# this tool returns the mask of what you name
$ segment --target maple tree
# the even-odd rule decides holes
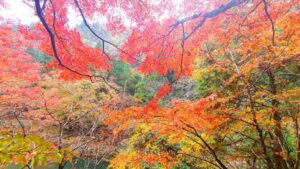
[[[26,52],[26,48],[32,44],[26,40],[22,34],[15,33],[9,25],[5,26],[1,26],[1,57],[0,61],[1,65],[1,108],[0,106],[1,114],[1,152],[0,156],[1,160],[1,164],[12,163],[17,163],[29,165],[36,165],[37,163],[44,164],[51,158],[54,161],[59,158],[59,154],[54,146],[46,141],[38,135],[28,133],[23,120],[28,118],[28,112],[30,111],[39,105],[39,89],[35,84],[40,80],[40,71],[42,67],[37,63],[35,63],[33,58]]]
[[[300,3],[296,0],[217,0],[149,1],[43,0],[23,0],[25,4],[31,7],[39,21],[31,26],[19,25],[15,26],[7,22],[0,26],[0,60],[1,116],[4,126],[1,130],[0,151],[0,164],[18,163],[28,168],[48,163],[58,163],[58,168],[63,169],[70,163],[75,166],[79,159],[94,160],[97,165],[105,155],[109,158],[110,168],[242,168],[295,169],[300,166],[299,106],[300,36]],[[197,97],[192,99],[183,95],[178,98],[173,97],[182,80],[186,84],[196,82]],[[94,39],[85,39],[78,28],[70,26],[68,15],[71,9],[77,15],[85,29]],[[46,62],[38,63],[27,49],[33,49],[48,58]],[[99,16],[106,19],[104,26],[97,27],[93,26]],[[105,37],[96,29],[104,29],[112,38]],[[147,85],[155,88],[155,92],[148,92]],[[122,43],[112,39],[123,37]],[[32,142],[33,147],[22,144]],[[93,47],[89,41],[97,41]]]

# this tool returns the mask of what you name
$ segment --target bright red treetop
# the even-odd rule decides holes
[[[0,102],[4,103],[15,104],[20,104],[31,101],[35,98],[35,93],[39,89],[34,87],[33,88],[27,87],[33,85],[40,80],[40,74],[42,66],[35,62],[31,55],[29,55],[26,51],[29,47],[33,47],[31,42],[27,40],[23,35],[12,30],[12,26],[9,24],[5,26],[0,26],[0,52],[1,50],[0,59],[0,85],[1,91]]]
[[[274,9],[270,2],[262,3],[263,1],[254,0],[250,1],[243,0],[215,1],[146,1],[113,1],[109,0],[101,1],[57,0],[45,1],[35,0],[33,8],[41,21],[33,27],[34,31],[27,31],[28,35],[32,38],[40,41],[39,48],[44,52],[56,58],[54,62],[49,65],[62,69],[60,77],[66,79],[90,78],[93,77],[93,70],[97,70],[101,71],[110,69],[110,65],[109,60],[113,59],[103,47],[108,46],[114,47],[119,53],[119,59],[130,63],[136,66],[142,72],[147,74],[155,72],[161,75],[166,75],[171,71],[175,72],[175,77],[190,75],[193,68],[193,63],[195,58],[198,54],[198,48],[206,40],[215,35],[220,37],[219,41],[225,43],[234,37],[241,31],[247,33],[250,29],[258,26],[256,22],[252,22],[255,18],[251,18],[253,12],[258,12],[259,23],[264,23],[265,27],[270,28],[274,24],[274,20],[283,15]],[[92,48],[83,43],[77,30],[69,26],[69,21],[67,15],[71,8],[76,11],[77,16],[84,22],[87,29],[103,44],[102,49]],[[91,26],[92,22],[100,18],[106,21],[106,28],[115,34],[129,31],[130,35],[122,46],[117,45],[100,36]],[[276,5],[282,5],[281,10],[283,11],[288,9],[297,1],[291,1],[287,2],[277,2]],[[234,14],[230,14],[230,10],[238,10]],[[27,29],[21,28],[25,33]],[[260,28],[264,28],[260,24]]]

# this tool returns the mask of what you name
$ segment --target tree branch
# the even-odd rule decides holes
[[[127,52],[119,47],[115,44],[103,38],[96,33],[91,27],[88,23],[82,9],[81,8],[78,2],[78,0],[74,0],[74,2],[79,11],[81,16],[83,20],[84,25],[86,26],[93,35],[102,41],[103,45],[103,52],[107,57],[107,55],[104,50],[104,44],[106,43],[112,46],[123,53],[136,60],[136,61],[140,61],[139,60],[133,57]]]
[[[114,90],[118,91],[120,90],[116,88],[107,82],[107,81],[104,77],[100,76],[96,76],[88,74],[82,73],[64,64],[58,55],[57,48],[56,49],[55,35],[50,28],[45,19],[42,13],[42,10],[40,4],[40,0],[35,0],[35,5],[37,14],[39,18],[42,23],[42,24],[46,30],[50,38],[51,43],[51,47],[55,58],[58,62],[58,65],[68,70],[69,71],[81,76],[89,78],[92,82],[92,78],[94,77],[98,77],[102,79],[104,83]]]
[[[272,45],[275,46],[275,26],[274,22],[271,17],[268,10],[268,5],[266,1],[267,0],[262,0],[264,4],[264,8],[266,15],[268,18],[271,24],[272,30]]]
[[[243,3],[249,1],[247,0],[230,0],[228,3],[224,4],[223,4],[217,8],[209,12],[202,14],[201,13],[195,14],[193,16],[185,18],[176,22],[176,23],[170,26],[171,27],[176,27],[179,25],[189,21],[194,20],[200,17],[202,17],[202,18],[189,34],[185,37],[185,40],[189,39],[201,26],[202,28],[202,26],[208,18],[213,18],[217,16],[231,8],[239,5]]]
[[[213,156],[218,164],[220,165],[222,169],[228,169],[219,158],[216,153],[214,149],[206,142],[194,127],[182,121],[181,122],[183,123],[189,128],[193,130],[194,131],[194,135],[200,139],[204,145],[208,148],[210,152]]]

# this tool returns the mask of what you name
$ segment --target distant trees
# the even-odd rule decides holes
[[[5,19],[0,28],[0,102],[1,121],[0,150],[0,162],[2,166],[12,163],[22,164],[26,168],[57,162],[59,169],[64,169],[67,163],[73,163],[73,168],[80,158],[91,161],[96,164],[104,160],[110,161],[110,168],[246,168],[295,169],[299,167],[300,149],[299,124],[300,68],[300,17],[299,2],[295,0],[283,1],[256,0],[178,1],[127,1],[41,0],[25,1],[35,12],[40,21],[30,27],[19,24],[15,30]],[[75,28],[69,27],[67,15],[70,9],[75,10],[83,24]],[[93,22],[98,16],[106,21],[100,26]],[[185,89],[185,93],[175,94],[179,89]]]

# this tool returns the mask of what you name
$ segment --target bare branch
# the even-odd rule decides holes
[[[264,4],[264,8],[266,15],[268,18],[271,24],[272,30],[272,45],[275,46],[275,26],[274,22],[271,17],[268,10],[268,5],[266,1],[267,0],[262,0]]]
[[[185,37],[185,40],[189,39],[191,36],[192,35],[203,25],[208,18],[213,18],[223,13],[229,9],[230,9],[243,3],[249,1],[247,0],[232,0],[227,3],[222,5],[215,9],[209,12],[202,14],[201,13],[195,14],[193,16],[185,18],[176,22],[176,23],[170,26],[171,27],[173,28],[178,26],[179,25],[189,21],[197,19],[200,17],[202,17],[202,18],[189,34]]]
[[[115,44],[105,39],[97,34],[91,27],[88,23],[82,9],[81,8],[77,0],[74,0],[75,4],[78,9],[83,20],[84,24],[94,36],[101,40],[103,44],[103,52],[107,57],[107,55],[104,50],[104,43],[106,43],[112,46],[123,53],[136,60],[136,61],[140,61],[139,60],[133,57],[127,52],[119,47]]]
[[[41,9],[42,10],[44,10],[46,6],[47,0],[44,0],[43,5]]]

